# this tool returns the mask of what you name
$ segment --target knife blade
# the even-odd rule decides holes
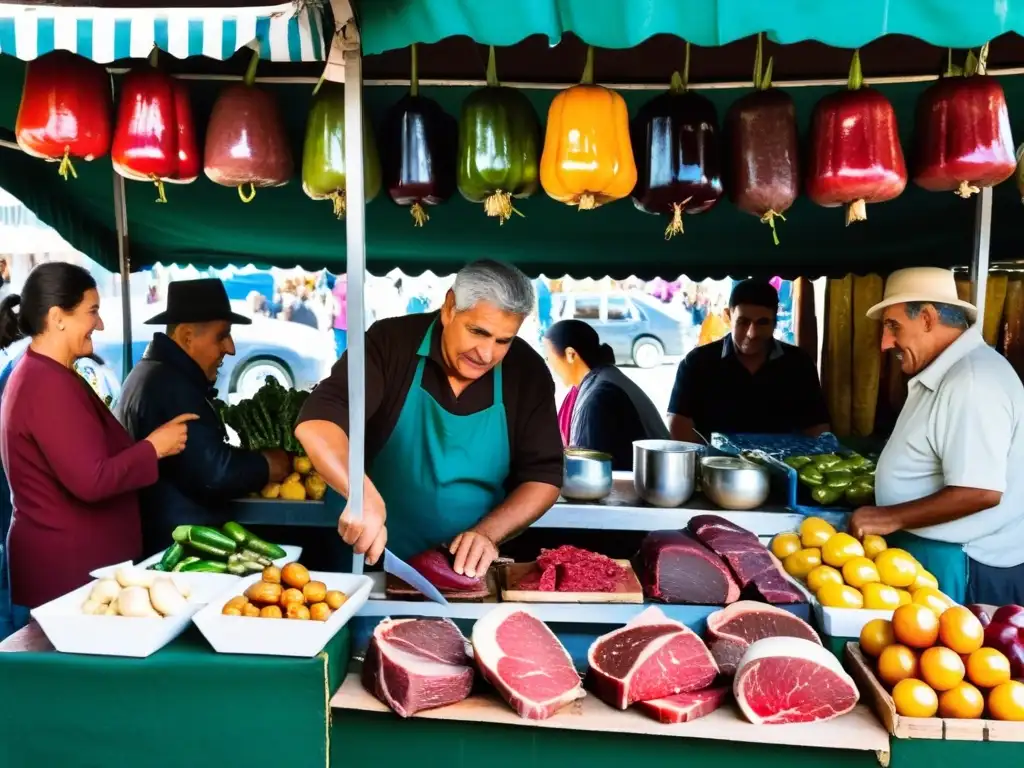
[[[385,548],[383,570],[396,577],[415,589],[429,599],[439,604],[447,606],[448,602],[442,594],[430,581],[414,568],[400,558],[393,554],[389,549]]]

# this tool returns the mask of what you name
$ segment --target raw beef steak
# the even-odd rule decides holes
[[[589,674],[588,681],[597,695],[608,704],[623,710],[633,703],[701,689],[709,685],[718,674],[718,668],[710,652],[698,635],[679,622],[669,619],[656,607],[650,607],[635,617],[623,627],[597,638],[588,651]]]
[[[740,588],[723,560],[687,531],[654,531],[647,535],[642,542],[638,556],[638,567],[647,598],[668,603],[723,605],[739,600]]]
[[[400,716],[408,717],[419,711],[456,703],[468,697],[472,687],[473,671],[469,645],[457,626],[448,619],[384,619],[375,628],[363,665],[362,678],[363,686]]]
[[[653,719],[665,724],[675,724],[688,722],[705,716],[719,708],[726,699],[730,689],[726,686],[720,686],[693,692],[676,694],[672,696],[637,703],[637,708]]]
[[[709,646],[722,674],[733,675],[740,660],[747,649],[753,643],[764,638],[782,636],[797,637],[821,644],[819,636],[808,623],[785,610],[759,602],[743,600],[735,603],[710,615],[707,620],[707,634]]]
[[[585,696],[580,677],[574,667],[570,656],[550,629],[525,608],[511,603],[504,603],[497,606],[475,623],[472,634],[472,643],[477,664],[482,674],[521,717],[538,720],[550,717],[563,706]]]
[[[733,693],[744,715],[754,724],[771,724],[813,722],[829,720],[852,711],[859,698],[857,687],[833,654],[820,645],[806,639],[790,637],[773,637],[760,640],[750,646],[739,663],[733,683]]]

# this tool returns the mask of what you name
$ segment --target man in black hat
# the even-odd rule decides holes
[[[289,456],[281,449],[259,452],[234,448],[225,442],[226,431],[211,402],[217,394],[213,386],[224,357],[236,353],[231,334],[231,324],[251,324],[251,319],[232,312],[227,294],[219,278],[172,282],[168,288],[167,310],[148,320],[145,324],[166,326],[166,333],[155,334],[142,359],[126,378],[115,415],[134,438],[147,435],[157,426],[183,413],[199,413],[199,420],[190,424],[188,448],[179,455],[161,463],[159,481],[142,492],[143,544],[147,555],[168,547],[172,530],[179,524],[221,525],[226,519],[220,511],[228,501],[260,490],[268,481],[281,481],[290,471]]]

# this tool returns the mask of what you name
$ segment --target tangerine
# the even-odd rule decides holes
[[[1011,676],[1011,666],[1008,658],[1002,653],[996,649],[983,647],[970,654],[966,666],[968,679],[974,684],[983,688],[994,688],[1010,680]]]
[[[939,696],[938,707],[938,715],[941,717],[961,719],[974,719],[982,716],[985,705],[985,699],[981,692],[974,686],[966,682],[962,682]]]
[[[935,691],[925,683],[919,680],[907,678],[901,681],[895,685],[892,695],[898,715],[910,717],[932,717],[938,709],[938,697]]]
[[[887,685],[892,686],[903,680],[916,677],[919,670],[918,658],[914,651],[904,645],[893,644],[886,647],[878,657],[878,676]]]
[[[861,649],[867,656],[877,657],[888,647],[896,643],[891,622],[885,619],[873,619],[865,624],[860,634],[859,641]]]
[[[995,719],[1009,721],[1024,721],[1024,683],[1012,680],[1000,684],[989,693],[988,700],[988,705],[991,716]]]
[[[984,638],[984,629],[979,619],[965,607],[957,605],[947,609],[940,615],[939,626],[939,639],[947,647],[959,654],[972,654],[983,646]]]
[[[894,612],[892,621],[895,636],[897,641],[910,647],[920,649],[929,648],[935,644],[938,638],[939,626],[939,617],[933,610],[923,605],[913,603],[896,608]]]
[[[957,653],[946,647],[938,646],[929,648],[922,653],[919,662],[920,670],[922,679],[937,692],[949,691],[963,682],[966,672],[964,662]]]
[[[917,561],[905,550],[897,548],[888,548],[877,555],[874,561],[880,575],[882,583],[891,586],[901,588],[909,587],[917,577],[918,567]]]

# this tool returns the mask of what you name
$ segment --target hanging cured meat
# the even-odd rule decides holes
[[[67,51],[57,50],[29,62],[26,67],[26,76],[15,128],[16,140],[21,149],[29,155],[60,163],[58,172],[66,181],[69,175],[77,177],[71,158],[90,161],[107,154],[110,148],[112,102],[110,77],[101,65]]]
[[[512,198],[526,198],[538,190],[541,135],[539,119],[529,99],[519,91],[501,86],[497,78],[494,46],[489,49],[486,87],[473,92],[464,101],[460,120],[457,168],[457,184],[461,195],[471,202],[482,203],[487,216],[497,217],[501,225],[514,214],[523,215],[512,205]]]
[[[629,196],[637,180],[637,171],[630,140],[628,110],[622,97],[614,91],[594,84],[594,50],[588,47],[584,73],[579,84],[559,93],[550,104],[540,170],[540,182],[546,193],[555,200],[586,210]]]
[[[772,61],[770,57],[762,74],[762,35],[758,35],[754,77],[755,91],[735,101],[728,111],[725,123],[729,157],[727,187],[730,198],[738,209],[758,217],[770,226],[774,243],[779,244],[775,218],[785,220],[784,212],[794,203],[799,191],[798,131],[794,104],[789,94],[771,87]]]
[[[866,204],[884,202],[899,196],[906,186],[907,174],[903,153],[899,140],[896,116],[891,103],[879,91],[864,86],[859,55],[855,50],[850,68],[847,89],[824,97],[815,107],[812,117],[806,191],[812,202],[825,207],[846,206],[846,224],[867,219]]]
[[[446,201],[454,194],[456,187],[455,164],[458,129],[456,120],[445,112],[437,102],[419,94],[417,45],[411,45],[412,68],[410,91],[390,109],[386,118],[383,136],[383,169],[385,186],[391,199],[400,206],[409,207],[415,226],[422,227],[429,218],[424,206],[437,205]]]
[[[230,85],[220,93],[211,113],[206,135],[204,172],[212,182],[226,186],[236,186],[243,202],[250,203],[256,193],[256,188],[281,186],[288,183],[294,171],[292,154],[275,98],[271,93],[256,86],[255,78],[259,57],[258,52],[254,51],[242,83]]]
[[[155,47],[146,66],[126,74],[120,90],[120,99],[111,151],[114,170],[126,179],[152,182],[157,186],[158,203],[167,203],[163,183],[190,183],[199,176],[199,161],[190,100],[186,85],[156,68],[157,52]]]
[[[302,158],[302,184],[304,192],[313,200],[332,200],[335,216],[343,219],[346,210],[345,113],[343,84],[322,81],[315,92],[308,118]],[[381,172],[375,140],[368,115],[363,111],[363,166],[365,203],[377,197],[381,187]]]
[[[929,191],[952,191],[964,198],[1006,180],[1015,172],[1016,161],[1005,95],[998,80],[984,75],[989,45],[984,45],[978,58],[970,53],[962,74],[955,73],[950,59],[946,74],[922,94],[918,101],[914,145],[915,150],[914,183]]]
[[[665,232],[666,240],[683,232],[682,212],[693,214],[705,212],[715,205],[723,193],[720,168],[720,148],[717,113],[714,106],[707,98],[688,90],[690,46],[687,42],[683,74],[673,73],[669,91],[647,102],[640,110],[632,124],[632,139],[637,159],[637,182],[632,195],[635,207],[647,213],[672,216]]]

